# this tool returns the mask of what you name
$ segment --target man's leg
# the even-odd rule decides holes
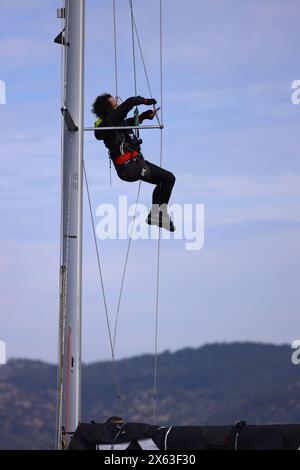
[[[141,174],[141,180],[151,183],[156,185],[153,192],[152,199],[152,204],[168,204],[176,178],[171,172],[164,169],[146,160],[144,161],[145,165],[146,171],[143,176],[143,168]]]
[[[145,164],[141,171],[141,178],[142,180],[156,185],[153,192],[152,199],[152,207],[147,219],[147,223],[157,225],[171,231],[175,230],[173,223],[168,214],[167,209],[167,205],[169,201],[175,181],[175,176],[170,172],[150,162],[144,161]]]

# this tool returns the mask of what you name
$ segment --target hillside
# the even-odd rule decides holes
[[[293,423],[300,423],[300,368],[291,363],[291,348],[285,345],[279,346],[251,343],[233,343],[229,344],[210,344],[197,349],[187,348],[174,353],[165,352],[158,357],[158,384],[157,423],[162,424],[184,425],[229,424],[244,418],[250,424]],[[11,360],[7,365],[0,368],[0,449],[50,449],[54,446],[56,402],[56,367],[39,361],[23,360]],[[119,361],[118,366],[122,398],[127,420],[152,422],[153,404],[153,358],[150,354]],[[113,415],[120,413],[116,401],[116,394],[113,386],[111,362],[102,362],[83,366],[83,395],[82,414],[83,421],[102,421]]]

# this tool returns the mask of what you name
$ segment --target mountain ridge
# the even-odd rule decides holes
[[[157,422],[162,425],[212,425],[231,424],[244,418],[250,424],[300,423],[300,369],[291,362],[292,349],[287,345],[273,345],[269,343],[243,342],[225,343],[212,343],[196,348],[189,347],[173,352],[166,350],[158,355],[158,377]],[[39,360],[21,359],[14,358],[0,368],[0,448],[50,449],[54,447],[56,404],[56,389],[57,367]],[[133,421],[153,422],[153,375],[154,357],[150,353],[117,361],[120,388],[126,412],[125,419]],[[120,414],[112,378],[112,366],[110,360],[82,365],[83,388],[82,395],[82,421],[104,421],[111,415]]]

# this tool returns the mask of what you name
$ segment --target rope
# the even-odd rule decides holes
[[[134,83],[134,87],[135,97],[137,94],[137,81],[136,66],[136,62],[135,43],[134,24],[133,4],[133,0],[129,0],[130,9],[131,15],[131,27],[132,43],[132,47],[133,65]]]
[[[116,0],[113,0],[113,22],[114,50],[114,55],[115,65],[114,63],[115,69],[115,96],[117,100],[118,94],[118,63],[117,44],[117,37],[116,18]]]
[[[133,4],[132,0],[129,0],[130,11],[131,15],[131,22],[132,44],[133,67],[134,71],[134,85],[135,95],[137,95],[137,85],[136,64],[135,41],[135,32],[137,37],[139,47],[143,63],[144,69],[147,79],[148,87],[151,97],[152,97],[150,85],[146,68],[144,58],[138,33],[134,16],[133,8]],[[131,232],[129,238],[122,276],[121,285],[118,300],[114,331],[113,344],[113,349],[115,353],[117,333],[121,301],[122,297],[124,284],[128,261],[132,238],[132,235],[134,224],[133,222],[131,229]],[[133,221],[135,218],[140,192],[141,186],[141,180],[140,180],[136,199],[134,217]],[[138,109],[136,106],[135,117],[138,120]],[[138,129],[137,134],[138,136]]]
[[[134,223],[133,223],[131,228],[131,232],[129,238],[125,259],[120,289],[118,300],[115,322],[114,330],[113,343],[113,351],[115,352],[117,332],[119,317],[121,301],[122,297],[124,284],[128,261],[131,244],[132,238],[132,234]],[[129,0],[130,11],[131,15],[131,25],[132,47],[133,66],[134,78],[134,87],[135,95],[137,95],[137,86],[136,63],[135,43],[134,30],[134,22],[133,7],[132,0]],[[140,180],[137,194],[135,207],[134,218],[135,220],[136,211],[140,193],[141,185],[141,180]],[[135,116],[136,124],[138,123],[138,109],[136,106],[135,112]],[[136,130],[136,135],[139,136],[139,132],[140,131]],[[115,41],[115,51],[116,49],[116,39]],[[115,20],[115,12],[114,14],[114,22]],[[115,11],[115,4],[114,6],[114,13]]]
[[[154,361],[154,375],[153,396],[153,424],[156,425],[156,410],[157,388],[157,366],[158,344],[158,324],[159,302],[159,295],[160,261],[160,229],[159,232],[157,250],[157,264],[156,277],[157,281],[156,286],[156,300],[155,323],[155,328]]]
[[[156,409],[157,387],[157,367],[158,345],[158,327],[159,305],[159,291],[160,269],[160,229],[159,231],[157,250],[156,289],[156,300],[155,323],[154,365],[154,374],[153,397],[153,420],[155,425],[156,419]],[[147,84],[148,90],[151,98],[153,97],[143,52],[139,35],[134,15],[132,0],[129,0],[129,3],[131,14],[132,44],[133,52],[134,80],[135,86],[135,94],[137,94],[136,77],[136,67],[135,48],[134,33],[135,33],[137,40],[142,62]],[[161,112],[161,121],[163,116],[162,112],[163,102],[163,23],[162,0],[160,0],[160,56],[160,90]],[[162,168],[163,154],[163,133],[161,128],[160,139],[160,165]],[[122,277],[121,291],[122,291],[124,279]],[[156,119],[160,125],[159,117],[156,114]],[[127,264],[127,256],[126,258],[125,264]],[[119,309],[119,303],[118,305],[118,311]],[[124,269],[123,276],[125,271]]]
[[[113,32],[114,54],[114,62],[115,84],[115,98],[117,101],[118,97],[118,54],[117,33],[117,23],[116,0],[113,0]],[[111,159],[109,156],[109,172],[110,186],[112,186],[112,176],[111,163]]]
[[[120,289],[116,314],[113,339],[112,337],[109,319],[103,279],[101,267],[95,227],[93,218],[91,201],[85,165],[83,164],[85,182],[87,190],[89,209],[91,218],[99,272],[107,325],[112,358],[113,373],[117,396],[122,414],[122,406],[115,354],[116,343],[120,309],[131,244],[132,239],[132,235],[141,186],[141,181],[140,179],[136,201],[134,217],[126,253]],[[154,376],[153,396],[154,406],[153,415],[155,424],[156,418],[157,375],[158,330],[159,296],[160,266],[160,230],[159,232],[157,254],[156,289],[155,333]],[[153,97],[152,92],[140,40],[133,10],[133,0],[129,0],[131,16],[132,52],[133,62],[134,91],[137,96],[137,79],[136,64],[135,35],[136,35],[145,75],[150,96]],[[118,72],[117,49],[116,7],[116,0],[113,0],[113,14],[114,36],[115,72],[115,80],[116,98],[118,95]],[[161,88],[160,86],[161,104],[162,102],[163,91],[162,80],[162,67],[163,63],[162,58],[162,45],[163,41],[162,28],[162,0],[160,0],[160,78]],[[160,148],[160,165],[162,166],[163,147],[162,134],[161,129]],[[157,119],[160,125],[159,117],[156,115]]]
[[[132,24],[133,24],[137,40],[140,54],[142,62],[144,72],[150,97],[153,98],[152,90],[151,89],[150,82],[144,57],[144,56],[141,44],[140,38],[137,27],[134,14],[132,7],[131,10]],[[161,123],[157,114],[156,113],[156,118],[158,122],[159,126]],[[162,31],[162,24],[160,20],[160,31]],[[162,41],[162,32],[160,35]],[[129,5],[131,1],[132,0],[129,0]]]
[[[132,46],[133,67],[134,81],[134,93],[136,97],[137,95],[137,83],[136,62],[135,41],[134,21],[133,4],[133,0],[129,0],[130,9],[131,17],[131,26]],[[139,124],[139,113],[138,108],[136,105],[134,115],[135,121],[135,125],[138,126]],[[139,131],[140,130],[136,129],[135,128],[134,132],[138,139],[139,137]]]
[[[130,234],[125,260],[122,277],[121,285],[118,300],[117,310],[116,315],[114,332],[113,343],[113,349],[115,353],[116,338],[117,336],[117,331],[119,316],[121,301],[123,290],[124,283],[128,260],[131,243],[132,239],[132,235],[136,213],[137,206],[139,198],[141,186],[141,181],[140,179],[139,183],[137,196],[136,201],[134,216],[133,217],[133,221]]]
[[[155,323],[154,366],[154,375],[153,398],[153,420],[155,425],[156,419],[156,409],[157,387],[157,366],[158,344],[158,327],[159,305],[159,291],[160,269],[160,229],[159,233],[157,249],[157,262],[156,277],[157,281],[156,286],[156,300]],[[139,34],[134,15],[132,0],[129,0],[129,3],[131,14],[132,44],[133,50],[134,78],[135,82],[135,94],[137,94],[136,79],[136,68],[135,49],[134,32],[136,36],[140,54],[146,79],[148,90],[151,98],[153,97],[143,52]],[[162,108],[163,106],[163,23],[162,0],[160,0],[160,78],[160,91],[161,113],[161,120],[163,120]],[[160,165],[162,168],[163,154],[163,133],[161,128],[160,139]],[[156,114],[156,119],[160,125],[159,117]],[[123,287],[123,278],[122,280],[121,291]]]
[[[163,15],[162,4],[162,0],[160,0],[160,94],[161,114],[161,119],[163,123]],[[161,149],[161,164],[162,162],[162,147]],[[162,135],[162,128],[161,130],[161,137]]]
[[[160,240],[161,242],[160,229],[159,231],[158,241],[157,248],[157,270],[156,274],[157,278],[156,293],[156,301],[155,324],[155,343],[154,347],[155,351],[154,364],[154,376],[153,399],[153,423],[156,424],[156,410],[157,388],[157,367],[158,345],[158,331],[159,309],[159,289],[160,267]],[[162,13],[162,0],[160,0],[160,91],[161,113],[161,120],[163,117],[163,42]],[[163,132],[161,128],[160,137],[160,165],[162,168],[163,154]],[[161,185],[160,190],[161,192]]]
[[[108,332],[111,351],[112,360],[113,376],[115,384],[121,415],[123,415],[123,408],[121,398],[120,388],[119,384],[117,366],[115,359],[114,352],[111,330],[109,320],[108,311],[103,278],[101,266],[100,259],[99,251],[96,237],[96,233],[94,221],[93,217],[91,200],[88,182],[86,170],[84,162],[83,163],[84,177],[85,181],[88,199],[89,210],[91,219],[93,234],[94,241],[96,250],[98,269],[100,278],[101,288],[103,297],[105,313]]]
[[[110,182],[110,186],[112,186],[112,173],[111,169],[112,165],[111,164],[111,159],[109,155],[109,170]]]

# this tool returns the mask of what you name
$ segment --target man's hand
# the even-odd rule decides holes
[[[142,121],[146,119],[153,120],[157,113],[160,109],[161,108],[158,108],[154,110],[150,110],[143,112],[140,116],[140,117],[142,120]]]
[[[145,97],[145,105],[156,105],[157,103],[157,102],[154,98],[150,98],[146,99]]]

